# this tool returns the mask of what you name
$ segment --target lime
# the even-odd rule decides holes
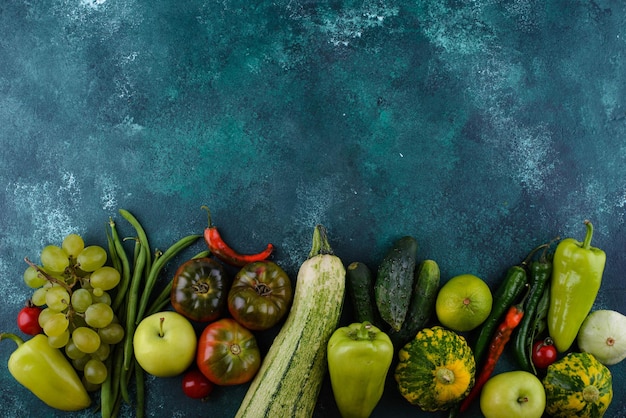
[[[473,330],[484,322],[491,312],[493,299],[490,289],[486,283],[480,278],[474,275],[468,274],[465,274],[454,277],[444,284],[437,295],[436,304],[436,314],[440,323],[444,326],[452,330],[461,332]]]

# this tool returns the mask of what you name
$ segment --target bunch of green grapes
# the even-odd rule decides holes
[[[106,266],[107,254],[105,249],[96,245],[86,247],[83,240],[78,234],[69,234],[63,240],[61,246],[49,245],[42,249],[40,257],[41,265],[36,265],[27,260],[29,266],[24,273],[24,280],[27,286],[34,289],[31,299],[34,304],[43,308],[39,316],[39,323],[47,337],[50,345],[63,350],[75,368],[82,373],[85,386],[91,390],[96,390],[107,377],[107,369],[104,362],[110,355],[112,346],[123,340],[124,329],[112,309],[110,291],[114,290],[119,283],[121,278],[119,271],[112,267]]]

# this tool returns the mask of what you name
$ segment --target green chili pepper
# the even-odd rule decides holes
[[[390,338],[376,327],[366,321],[362,323],[354,323],[348,326],[337,329],[330,338],[327,348],[329,373],[334,397],[340,412],[343,418],[368,418],[381,398],[383,393],[386,377],[393,358],[394,348]]]
[[[534,336],[533,324],[538,315],[538,307],[547,286],[551,277],[552,267],[552,261],[545,250],[539,260],[532,262],[530,266],[530,288],[528,297],[525,303],[525,314],[514,338],[513,344],[515,357],[521,369],[537,374],[531,359],[531,348],[533,344]]]
[[[488,317],[484,322],[476,339],[473,350],[475,359],[478,364],[482,363],[482,357],[489,346],[493,335],[497,327],[508,310],[522,293],[522,291],[528,287],[527,268],[528,264],[536,252],[548,245],[542,244],[532,250],[522,262],[518,265],[513,266],[508,269],[506,275],[493,296],[494,304]]]
[[[10,339],[17,343],[18,347],[11,355],[8,362],[8,369],[14,378],[46,404],[53,408],[65,411],[76,411],[86,408],[90,405],[91,400],[85,388],[73,367],[59,350],[50,346],[45,334],[39,334],[25,342],[15,334],[5,333],[0,333],[0,340],[6,338]]]
[[[563,239],[557,246],[554,257],[550,291],[550,306],[548,312],[548,326],[549,334],[559,352],[564,352],[568,350],[575,339],[582,323],[590,311],[597,296],[600,287],[606,260],[606,253],[600,249],[591,247],[593,228],[592,223],[586,220],[586,237],[582,243],[572,238]]]

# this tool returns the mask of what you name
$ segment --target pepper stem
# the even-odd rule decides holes
[[[357,331],[356,338],[358,340],[368,340],[370,339],[369,330],[371,329],[372,325],[368,321],[364,321],[361,325]]]
[[[18,336],[14,334],[10,333],[0,333],[0,341],[3,339],[10,339],[14,341],[18,346],[19,348],[23,343],[24,345],[24,340]]]
[[[333,254],[332,249],[328,241],[326,230],[323,225],[317,224],[314,230],[312,241],[312,246],[311,250],[309,254],[309,258],[319,255],[329,254]]]
[[[528,265],[536,253],[543,248],[547,248],[549,245],[547,242],[536,247],[532,250],[529,253],[525,259],[521,264],[524,267]]]
[[[591,222],[589,220],[585,220],[584,222],[586,226],[586,235],[582,245],[582,248],[587,250],[590,249],[593,232],[593,226]]]
[[[202,205],[201,208],[202,209],[207,211],[208,221],[208,226],[209,228],[212,227],[211,214],[208,206],[206,205]]]

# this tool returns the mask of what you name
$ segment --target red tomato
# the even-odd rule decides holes
[[[20,330],[24,333],[30,335],[36,335],[42,332],[42,329],[38,321],[39,316],[42,310],[42,308],[35,306],[29,301],[19,312],[17,316],[17,324]]]
[[[532,359],[533,363],[536,367],[540,369],[544,369],[556,361],[558,354],[556,349],[551,338],[548,337],[543,340],[537,341],[533,346],[532,355]]]
[[[212,391],[214,386],[212,382],[207,379],[198,369],[192,367],[184,376],[182,382],[182,386],[184,394],[187,396],[194,399],[202,399],[207,397]]]
[[[231,318],[224,318],[208,325],[202,333],[198,341],[197,360],[197,365],[200,370],[209,380],[218,385],[235,385],[248,382],[252,379],[260,367],[261,359],[260,351],[254,336],[250,331]]]

